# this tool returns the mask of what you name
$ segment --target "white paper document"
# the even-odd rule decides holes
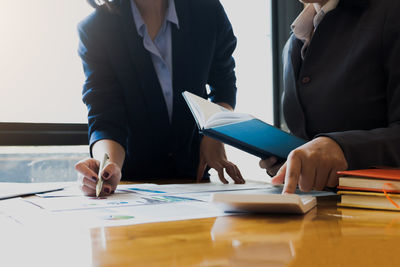
[[[32,197],[7,200],[0,201],[0,213],[23,225],[42,227],[55,225],[66,227],[82,227],[87,228],[125,225],[193,219],[231,215],[226,213],[216,205],[210,202],[213,194],[219,192],[242,194],[260,193],[265,194],[278,194],[282,191],[282,187],[276,187],[269,184],[251,183],[243,185],[201,184],[157,185],[153,184],[119,185],[116,193],[110,196],[97,198],[66,194],[59,197]],[[330,195],[330,192],[312,192],[312,195]]]
[[[52,191],[60,190],[68,186],[71,186],[72,182],[67,182],[45,183],[12,183],[0,182],[0,200],[15,197],[33,194]],[[74,181],[73,184],[77,184]]]
[[[137,206],[143,206],[165,204],[181,202],[194,202],[199,200],[193,198],[178,196],[161,194],[157,195],[142,195],[125,192],[117,192],[107,197],[87,197],[81,196],[77,197],[43,198],[31,198],[23,200],[41,208],[53,212],[61,212],[81,210],[88,210],[109,208]]]
[[[43,229],[56,227],[64,229],[77,228],[88,228],[118,226],[148,223],[163,222],[181,220],[215,217],[228,215],[211,203],[198,201],[176,202],[162,204],[142,205],[118,207],[85,209],[78,209],[58,212],[54,212],[34,205],[22,199],[13,199],[7,200],[8,211],[4,211],[9,219],[23,226]],[[3,206],[0,206],[0,215],[2,211]]]
[[[147,195],[162,194],[181,194],[194,193],[215,192],[232,191],[260,189],[267,189],[275,187],[271,185],[266,183],[257,183],[235,184],[227,184],[205,183],[194,183],[192,184],[169,184],[165,185],[145,184],[119,185],[118,188],[120,190],[134,193]]]

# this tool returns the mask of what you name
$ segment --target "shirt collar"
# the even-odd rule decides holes
[[[169,0],[168,3],[168,7],[166,13],[166,21],[168,21],[176,25],[179,30],[179,20],[177,14],[175,5],[175,1],[173,0]]]
[[[144,35],[145,26],[146,26],[144,21],[136,4],[134,0],[131,0],[131,7],[133,15],[133,17],[136,27],[138,33],[143,37]],[[168,0],[168,6],[166,12],[165,20],[174,24],[179,28],[179,22],[178,17],[176,11],[175,4],[174,0]]]
[[[339,3],[339,0],[329,0],[326,4],[321,7],[319,4],[313,4],[316,12],[318,13],[319,12],[322,10],[325,14],[332,10],[336,8]]]
[[[308,38],[313,28],[313,19],[317,13],[322,10],[325,14],[331,11],[337,7],[339,0],[329,0],[325,5],[321,6],[317,4],[307,4],[303,10],[291,25],[291,28],[296,37],[303,40],[306,38]]]

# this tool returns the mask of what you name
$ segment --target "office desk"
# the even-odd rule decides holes
[[[71,232],[66,229],[33,229],[23,230],[15,229],[16,239],[9,243],[7,235],[14,236],[13,232],[3,225],[0,241],[0,253],[3,257],[9,255],[20,255],[17,261],[28,260],[31,266],[66,266],[246,266],[399,266],[397,258],[400,252],[400,213],[392,212],[336,208],[336,196],[319,200],[318,207],[304,216],[287,215],[239,216],[231,216],[215,218],[94,229]],[[65,264],[54,264],[54,261]]]

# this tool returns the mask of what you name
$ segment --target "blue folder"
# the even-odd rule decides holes
[[[286,159],[290,152],[294,149],[306,143],[306,141],[283,131],[258,119],[251,119],[253,120],[244,121],[236,123],[204,129],[200,131],[203,134],[210,137],[232,146],[263,159],[273,156],[277,157],[281,161]]]

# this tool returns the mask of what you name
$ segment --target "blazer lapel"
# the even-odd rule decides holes
[[[283,113],[287,124],[289,128],[295,135],[303,138],[308,140],[305,124],[306,123],[304,113],[300,101],[297,90],[297,82],[300,68],[302,63],[300,54],[302,43],[292,34],[284,48],[283,52],[284,74],[284,85],[283,108]]]
[[[124,29],[125,38],[127,42],[130,57],[131,57],[134,68],[137,75],[138,82],[141,91],[149,113],[153,119],[154,125],[157,125],[161,129],[167,129],[165,127],[169,127],[169,122],[167,109],[159,81],[152,62],[150,54],[143,46],[143,38],[139,36],[135,26],[129,0],[123,0],[121,3],[121,23]]]

